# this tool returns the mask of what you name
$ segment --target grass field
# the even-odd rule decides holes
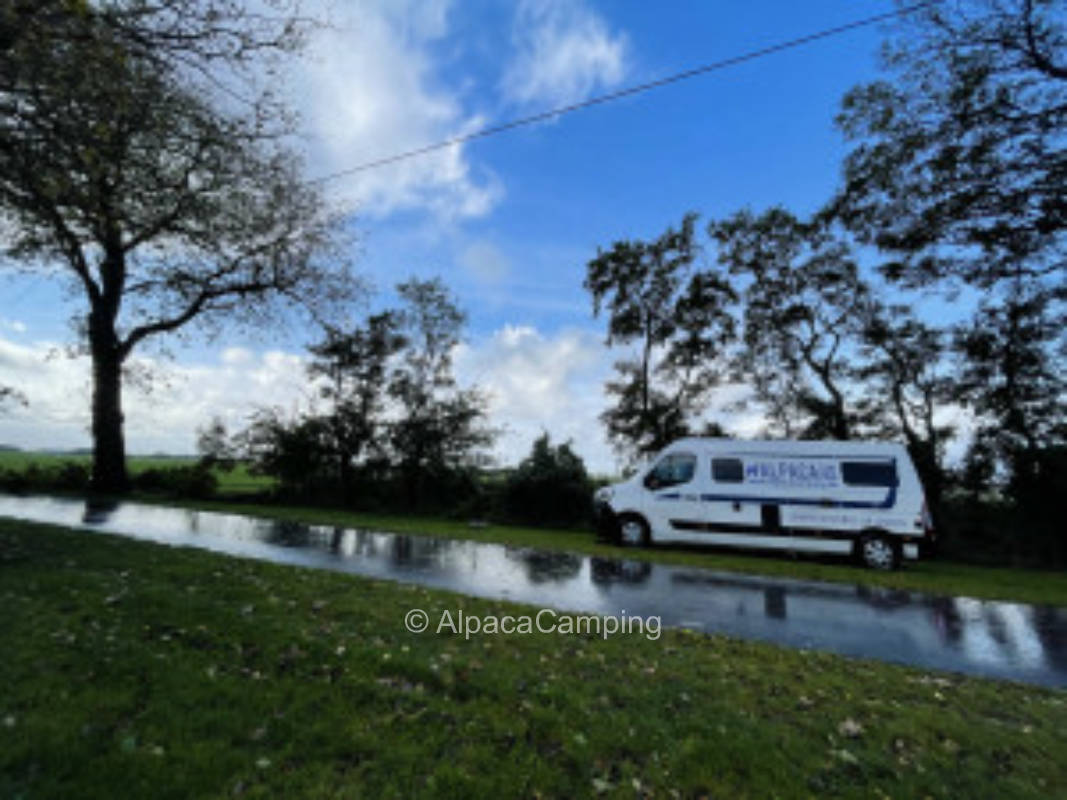
[[[41,798],[332,797],[937,797],[1049,798],[1067,795],[1067,694],[670,630],[655,641],[638,634],[610,637],[545,634],[473,637],[405,631],[402,616],[416,606],[436,620],[442,612],[531,614],[532,609],[431,590],[49,527],[0,520],[0,642],[0,796]]]
[[[169,502],[167,504],[313,523],[493,542],[595,555],[632,558],[655,562],[776,576],[865,584],[933,593],[1053,605],[1067,606],[1067,572],[985,567],[935,560],[907,564],[898,571],[880,572],[853,565],[846,560],[830,562],[804,558],[792,559],[782,555],[764,556],[690,547],[676,548],[625,549],[597,542],[591,531],[561,530],[499,525],[471,526],[469,522],[429,517],[372,514],[326,509],[207,501]]]
[[[87,454],[48,453],[19,451],[8,451],[0,450],[0,470],[8,469],[20,472],[35,464],[41,467],[57,466],[67,462],[79,463],[89,466],[92,457]],[[232,495],[237,494],[258,492],[270,488],[274,483],[273,479],[263,476],[251,475],[245,464],[238,464],[232,471],[216,470],[215,474],[219,482],[219,492]],[[191,466],[197,462],[194,456],[131,456],[128,460],[128,468],[131,474],[135,475],[149,469],[165,469],[180,466]]]

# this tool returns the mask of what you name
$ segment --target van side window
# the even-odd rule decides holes
[[[712,458],[712,474],[715,482],[734,483],[741,483],[743,480],[743,468],[741,460],[736,458]]]
[[[850,462],[846,461],[841,463],[841,471],[844,484],[851,486],[888,487],[895,487],[899,485],[895,460],[891,462]]]
[[[696,468],[696,456],[690,453],[678,452],[666,456],[645,476],[644,485],[650,489],[658,489],[686,483],[693,478]]]

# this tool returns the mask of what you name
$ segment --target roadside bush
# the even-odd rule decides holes
[[[64,492],[83,492],[87,490],[90,482],[90,471],[88,466],[83,463],[70,461],[42,466],[36,463],[31,463],[21,470],[7,469],[0,471],[0,490],[16,493],[57,491]]]
[[[134,475],[131,482],[134,490],[152,493],[156,493],[178,498],[203,499],[212,497],[218,489],[218,480],[212,472],[201,464],[190,466],[181,466],[162,468],[151,468]]]
[[[591,497],[593,486],[581,458],[573,452],[568,441],[553,448],[547,433],[535,440],[530,454],[506,480],[502,498],[502,515],[509,521],[538,525],[570,526],[587,524],[591,516]]]

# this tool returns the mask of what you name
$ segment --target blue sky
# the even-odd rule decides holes
[[[581,285],[587,260],[619,238],[653,237],[693,209],[704,219],[780,203],[804,213],[820,205],[834,189],[845,144],[831,122],[843,93],[851,86],[876,77],[881,28],[862,29],[622,100],[392,166],[331,182],[331,195],[352,209],[359,268],[382,292],[375,303],[388,303],[390,286],[409,275],[442,276],[470,314],[469,341],[456,358],[461,378],[482,384],[493,396],[494,420],[509,429],[498,451],[501,462],[514,462],[541,429],[572,440],[594,469],[608,472],[615,466],[596,421],[612,356],[600,346],[604,325],[595,320]],[[291,70],[287,88],[302,115],[310,173],[325,174],[565,103],[659,77],[892,9],[892,2],[623,2],[384,0],[323,5],[334,29],[315,37],[308,62]],[[147,397],[133,390],[128,403],[130,450],[190,452],[195,428],[217,412],[236,427],[258,402],[296,410],[308,402],[299,378],[302,348],[313,332],[288,327],[249,339],[230,333],[213,342],[172,343],[170,361],[146,351],[143,365],[165,375],[170,388]],[[84,360],[41,359],[72,338],[66,320],[74,306],[51,279],[14,277],[0,284],[0,382],[23,386],[33,409],[0,419],[0,439],[28,447],[87,444],[87,372]]]

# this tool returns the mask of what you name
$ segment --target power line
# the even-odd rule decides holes
[[[424,155],[432,152],[551,119],[572,112],[635,95],[742,63],[750,61],[891,19],[905,16],[939,4],[944,0],[925,0],[927,1],[871,16],[738,55],[703,65],[662,78],[593,97],[581,101],[512,120],[428,145],[370,161],[314,179],[314,183],[322,183]]]

